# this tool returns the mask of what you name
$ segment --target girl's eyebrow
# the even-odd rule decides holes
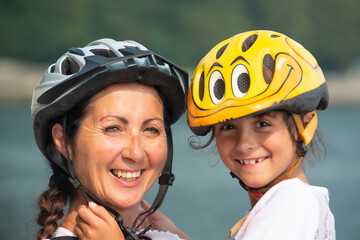
[[[257,119],[267,116],[271,117],[272,118],[276,118],[277,114],[277,112],[275,112],[269,111],[271,112],[267,112],[254,115],[253,117]]]

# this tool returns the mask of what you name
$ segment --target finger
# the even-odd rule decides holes
[[[80,239],[84,239],[84,236],[82,228],[77,224],[77,226],[76,224],[74,228],[74,232],[78,237]]]
[[[95,203],[90,201],[89,204],[89,208],[96,216],[100,218],[104,221],[108,223],[109,223],[114,220],[114,217],[102,206],[98,205]]]
[[[149,210],[151,207],[151,205],[144,200],[143,199],[140,203],[142,207],[145,211]]]
[[[103,219],[99,217],[88,207],[84,205],[81,205],[78,209],[77,213],[78,213],[77,223],[80,224],[86,224],[91,227],[93,227],[99,223],[100,221],[104,221]]]

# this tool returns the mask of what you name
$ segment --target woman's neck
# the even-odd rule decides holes
[[[70,200],[69,210],[61,224],[61,227],[63,227],[67,229],[72,232],[74,232],[74,229],[77,223],[76,219],[78,215],[77,211],[81,205],[87,205],[83,195],[80,190],[76,190],[75,196]],[[125,225],[132,227],[133,221],[134,221],[138,214],[138,207],[136,204],[134,207],[123,209],[113,209],[115,210],[121,215],[124,221]]]

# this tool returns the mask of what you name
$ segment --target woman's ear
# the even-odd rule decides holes
[[[56,123],[52,128],[52,135],[54,143],[58,151],[65,157],[67,156],[66,149],[65,141],[64,137],[63,128],[59,123]],[[70,152],[69,153],[70,155]]]
[[[313,111],[311,112],[307,112],[303,117],[303,123],[304,127],[306,127],[308,123],[309,123],[316,113],[317,112]]]

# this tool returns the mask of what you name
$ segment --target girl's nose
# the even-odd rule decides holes
[[[141,142],[140,136],[136,135],[132,135],[128,137],[128,140],[124,147],[124,148],[122,151],[122,156],[125,160],[126,159],[136,162],[141,161],[143,160],[145,155],[144,148]]]
[[[246,153],[250,152],[255,148],[256,144],[256,140],[255,136],[250,129],[239,129],[236,136],[236,141],[235,150],[241,153]]]

